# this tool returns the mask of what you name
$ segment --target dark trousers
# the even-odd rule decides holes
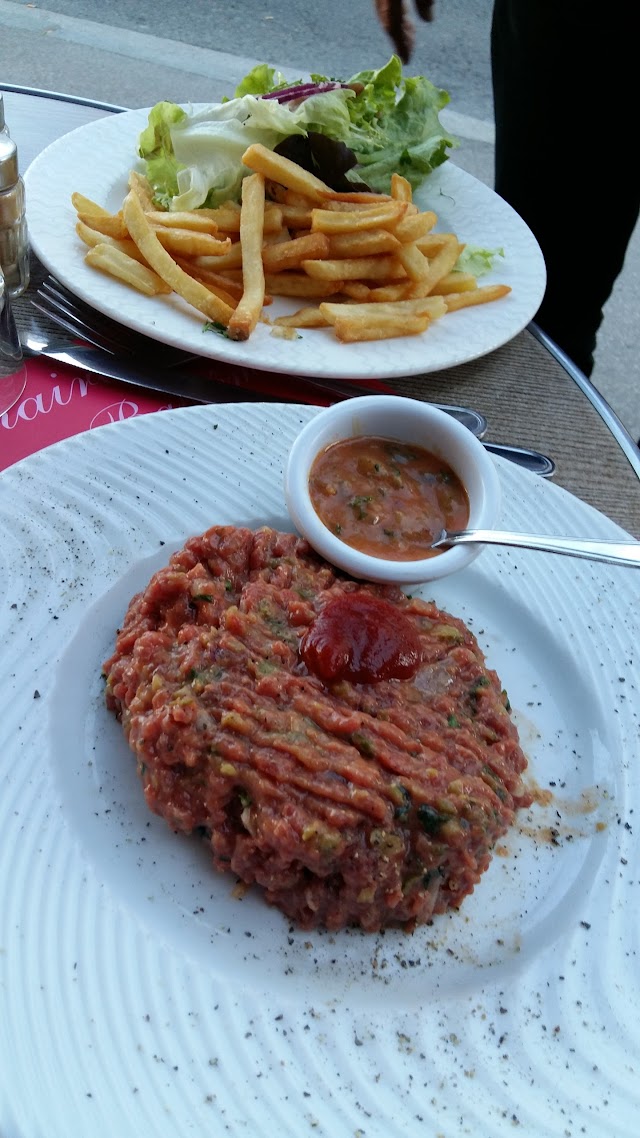
[[[495,0],[492,29],[492,65],[496,128],[495,189],[523,217],[540,243],[547,267],[548,281],[544,299],[535,320],[588,376],[592,370],[597,331],[602,319],[602,308],[623,265],[626,248],[639,215],[640,181],[637,170],[640,133],[639,73],[640,13],[634,0],[604,0]]]

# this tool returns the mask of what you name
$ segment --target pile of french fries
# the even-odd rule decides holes
[[[421,334],[435,320],[454,310],[497,300],[510,292],[509,286],[498,284],[479,286],[473,274],[453,270],[463,247],[454,233],[436,233],[437,215],[417,208],[408,181],[394,174],[390,194],[336,192],[301,166],[257,143],[244,152],[243,163],[252,172],[243,179],[241,204],[230,201],[217,208],[179,212],[158,209],[148,181],[132,171],[122,207],[115,215],[79,193],[72,194],[79,238],[89,247],[85,262],[149,296],[176,293],[230,339],[245,341],[261,320],[282,336],[296,336],[298,328],[332,328],[338,340],[347,343]],[[299,299],[301,306],[293,313],[270,320],[265,312],[275,296]]]

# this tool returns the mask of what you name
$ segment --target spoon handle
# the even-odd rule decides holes
[[[441,545],[477,543],[502,545],[550,552],[615,564],[640,567],[640,542],[615,542],[568,538],[544,535],[477,529],[446,534],[440,541]]]
[[[556,468],[556,464],[551,458],[537,451],[508,445],[494,443],[482,440],[485,449],[492,453],[508,459],[532,473],[548,478],[554,475]]]

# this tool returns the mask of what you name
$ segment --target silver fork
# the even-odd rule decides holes
[[[30,297],[31,303],[40,313],[73,336],[79,338],[112,355],[143,357],[149,362],[166,367],[183,365],[197,357],[192,353],[159,342],[104,315],[73,294],[50,275],[39,285],[35,296]]]

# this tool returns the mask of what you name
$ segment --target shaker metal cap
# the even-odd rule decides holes
[[[14,141],[6,134],[0,132],[0,192],[13,187],[17,183],[19,175],[17,147]]]
[[[2,131],[5,127],[4,105],[2,92],[0,94],[0,131]]]

